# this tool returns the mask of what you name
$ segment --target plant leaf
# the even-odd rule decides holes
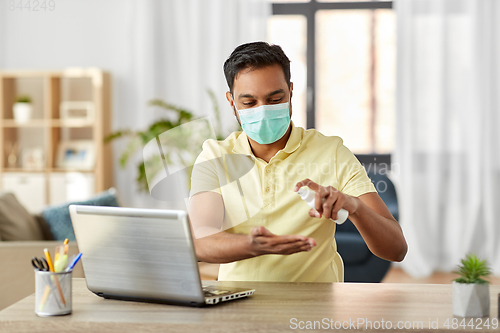
[[[121,131],[117,131],[110,134],[104,138],[104,143],[107,143],[124,136],[128,136],[133,135],[133,132],[129,130],[123,130]]]

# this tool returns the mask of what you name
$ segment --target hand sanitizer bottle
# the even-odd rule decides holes
[[[302,199],[313,209],[315,209],[315,192],[307,189],[303,187],[301,187],[297,192],[301,198]],[[337,220],[329,219],[340,225],[344,223],[348,217],[349,214],[347,210],[343,209],[340,209],[337,214]]]

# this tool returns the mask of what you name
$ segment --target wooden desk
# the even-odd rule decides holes
[[[75,279],[73,286],[73,314],[61,317],[41,318],[34,314],[34,294],[0,312],[0,332],[168,332],[270,332],[315,331],[311,329],[306,329],[307,321],[318,321],[316,331],[324,331],[343,323],[347,331],[363,330],[381,332],[398,332],[405,329],[396,329],[398,322],[413,331],[436,332],[445,331],[478,332],[476,326],[479,321],[474,320],[474,329],[468,326],[452,329],[452,296],[451,285],[383,284],[320,283],[216,282],[212,280],[211,284],[222,287],[248,287],[256,289],[256,294],[248,298],[202,308],[195,308],[167,305],[105,300],[94,295],[87,290],[84,279]],[[489,322],[497,321],[497,296],[500,291],[500,286],[491,286],[491,308]],[[484,325],[487,318],[480,318],[483,324],[481,332],[500,332],[500,327],[487,329]],[[429,322],[437,322],[439,329],[429,329]],[[392,329],[382,329],[382,325],[388,326],[391,320]],[[368,325],[366,321],[372,321],[372,330]],[[457,326],[463,318],[457,318]],[[449,329],[444,326],[448,319]],[[360,325],[356,326],[359,319]],[[299,329],[299,325],[305,329]]]

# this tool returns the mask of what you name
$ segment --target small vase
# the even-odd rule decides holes
[[[490,303],[489,284],[473,284],[459,283],[454,280],[452,284],[453,292],[452,296],[453,308],[453,315],[461,317],[483,317],[489,315],[490,309]]]
[[[29,103],[21,103],[17,102],[19,103],[15,103],[13,107],[13,111],[14,119],[16,123],[21,124],[28,122],[31,118],[32,110],[32,105]]]

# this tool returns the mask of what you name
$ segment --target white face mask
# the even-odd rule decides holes
[[[235,103],[233,102],[235,108],[239,115],[242,128],[249,137],[260,144],[268,144],[276,142],[284,136],[290,124],[289,102],[267,105],[263,105],[253,108],[238,110]]]

